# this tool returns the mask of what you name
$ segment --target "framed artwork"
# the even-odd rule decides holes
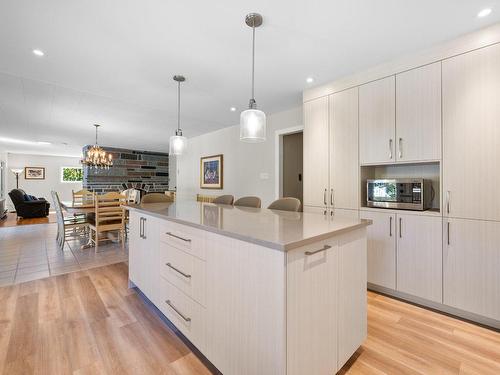
[[[44,180],[45,178],[45,168],[41,167],[25,167],[25,179],[28,180]]]
[[[200,188],[205,189],[223,189],[223,154],[217,155],[202,157],[200,163]]]

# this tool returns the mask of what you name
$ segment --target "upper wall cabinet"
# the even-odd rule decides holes
[[[365,84],[359,87],[359,130],[360,164],[371,164],[395,162],[396,158],[395,151],[395,77],[391,76],[386,78]]]
[[[358,88],[356,87],[351,89],[339,92],[330,96],[330,197],[330,206],[342,209],[359,209],[359,184],[358,176],[359,172],[358,155]]]
[[[304,111],[303,160],[304,178],[303,187],[304,205],[309,206],[327,206],[329,198],[329,112],[328,97],[323,97],[304,103]]]
[[[500,176],[498,169],[500,159],[500,45],[496,44],[443,61],[443,178],[444,214],[451,217],[490,220],[500,220],[500,199],[497,199]]]
[[[396,75],[396,160],[403,162],[441,160],[441,61]]]

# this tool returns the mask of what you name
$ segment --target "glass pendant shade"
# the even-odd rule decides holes
[[[187,138],[181,135],[183,134],[181,133],[176,132],[176,135],[170,137],[169,146],[169,154],[174,155],[182,155],[185,150],[186,150],[187,146]]]
[[[254,143],[263,142],[266,140],[266,116],[264,112],[257,109],[248,109],[240,113],[240,140],[246,142]]]

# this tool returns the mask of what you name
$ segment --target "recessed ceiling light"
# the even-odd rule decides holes
[[[51,143],[52,142],[42,141],[37,141],[36,143],[40,145],[50,145]]]
[[[308,77],[306,80],[307,83],[311,83],[315,80],[311,77]]]
[[[235,112],[236,110],[236,108],[235,107],[231,107],[230,110],[230,111]]]
[[[31,52],[37,56],[44,56],[44,52],[38,49],[35,49]]]
[[[477,15],[477,17],[482,18],[488,16],[492,11],[492,9],[490,8],[484,8],[486,9],[482,9]]]

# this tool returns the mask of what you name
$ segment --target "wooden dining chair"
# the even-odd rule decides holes
[[[301,204],[300,200],[296,198],[292,197],[286,197],[273,201],[268,207],[268,209],[287,211],[291,211],[295,212],[299,211]]]
[[[126,197],[118,192],[108,192],[108,193],[94,196],[95,208],[95,215],[89,216],[90,241],[94,244],[96,254],[98,251],[98,246],[100,241],[109,241],[109,238],[99,238],[101,233],[112,232],[118,232],[122,247],[124,247],[125,235],[125,214],[123,206],[126,205]]]
[[[249,207],[260,208],[261,206],[261,200],[259,197],[251,196],[245,196],[247,197],[242,197],[238,199],[234,202],[234,206]]]
[[[200,194],[196,194],[196,201],[199,202],[207,203],[211,203],[217,198],[214,196]]]
[[[72,199],[73,205],[77,204],[78,205],[86,205],[93,204],[94,202],[94,195],[91,191],[84,189],[80,189],[82,190],[76,191],[72,190]]]
[[[56,216],[58,228],[57,233],[56,239],[59,246],[61,250],[64,250],[64,246],[68,239],[73,238],[85,238],[88,234],[88,222],[85,216],[81,217],[74,217],[76,216],[66,217],[64,216],[58,193],[54,191],[50,191],[52,196],[56,212]]]

